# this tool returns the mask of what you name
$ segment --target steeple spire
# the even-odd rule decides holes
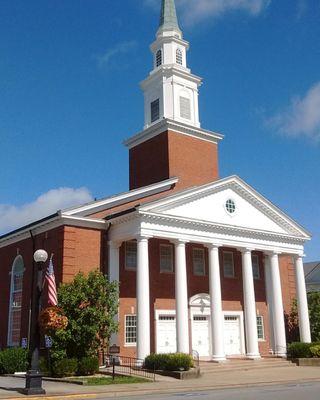
[[[159,31],[170,31],[174,30],[180,32],[181,32],[180,28],[179,27],[177,15],[176,10],[175,1],[173,0],[162,0],[161,11],[159,29]]]

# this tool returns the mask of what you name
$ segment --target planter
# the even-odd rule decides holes
[[[292,359],[291,361],[299,366],[314,366],[320,367],[320,358],[299,358],[297,359]]]

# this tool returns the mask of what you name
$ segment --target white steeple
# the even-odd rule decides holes
[[[181,122],[188,125],[200,128],[198,102],[198,89],[201,84],[201,78],[193,75],[187,67],[187,59],[186,54],[189,47],[189,43],[183,39],[182,33],[179,27],[174,0],[162,0],[160,21],[160,25],[156,35],[156,40],[150,47],[153,54],[154,62],[153,69],[147,78],[141,84],[145,100],[145,119],[144,130],[163,119],[165,119]]]

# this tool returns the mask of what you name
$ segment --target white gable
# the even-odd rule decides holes
[[[291,235],[308,237],[308,234],[298,225],[281,211],[244,182],[239,177],[230,177],[199,188],[189,190],[162,201],[153,202],[141,207],[143,210],[170,216],[189,219],[247,229],[271,232],[277,234]],[[236,209],[234,213],[227,212],[226,205],[228,200],[233,200]]]

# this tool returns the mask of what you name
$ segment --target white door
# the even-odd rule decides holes
[[[176,353],[176,325],[175,316],[169,315],[159,315],[157,323],[157,353]]]
[[[199,356],[209,356],[210,352],[209,326],[209,316],[198,316],[193,316],[192,333],[192,349],[195,350],[199,353]]]
[[[239,355],[242,353],[241,350],[240,326],[240,320],[239,316],[225,316],[224,321],[224,339],[225,351],[226,355]]]

